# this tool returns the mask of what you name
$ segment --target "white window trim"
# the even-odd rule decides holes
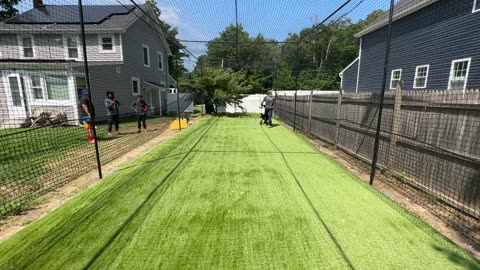
[[[18,43],[20,55],[20,59],[36,59],[37,55],[35,45],[35,40],[32,34],[22,34],[17,36]],[[31,38],[32,42],[32,45],[33,57],[25,57],[24,54],[24,50],[22,37],[23,38],[26,37]]]
[[[164,62],[163,53],[159,51],[157,51],[157,58],[158,56],[157,66],[159,70],[164,71]],[[162,65],[162,68],[159,68],[158,65],[161,61]]]
[[[454,67],[455,63],[461,62],[468,61],[467,69],[465,77],[465,83],[464,81],[463,91],[467,90],[466,89],[467,84],[468,80],[471,63],[471,59],[473,58],[465,58],[461,59],[455,60],[452,61],[450,73],[448,83],[448,90],[451,90],[451,81],[453,77],[454,73]]]
[[[99,49],[100,53],[115,53],[116,51],[115,35],[113,34],[100,34],[98,35]],[[111,37],[112,39],[112,50],[104,50],[102,44],[103,46],[102,39],[104,37]]]
[[[429,69],[430,65],[428,64],[426,65],[421,65],[416,67],[415,75],[413,84],[413,88],[416,89],[425,89],[427,87],[429,74]],[[421,68],[425,68],[425,67],[427,68],[425,80],[425,85],[422,87],[416,87],[416,81],[418,77],[418,70]]]
[[[150,47],[144,44],[142,44],[142,62],[145,67],[149,67],[151,66],[150,51]],[[148,65],[145,64],[144,59],[144,48],[148,49],[147,50],[147,53]]]
[[[472,13],[479,12],[480,10],[480,0],[474,0],[473,9],[472,8]],[[477,9],[476,8],[478,2],[479,4],[479,5]]]
[[[13,109],[13,101],[11,95],[10,86],[8,82],[8,77],[12,77],[14,76],[20,78],[22,73],[25,79],[25,89],[21,93],[23,98],[27,100],[29,113],[32,114],[31,110],[32,106],[44,106],[67,107],[72,107],[75,112],[77,107],[76,93],[75,95],[76,89],[74,83],[74,76],[70,73],[66,71],[48,71],[44,70],[40,71],[24,70],[20,71],[6,70],[1,72],[3,79],[9,92],[6,95],[8,107]],[[45,78],[46,75],[58,75],[67,76],[68,86],[68,93],[69,99],[65,100],[54,100],[48,99]],[[35,100],[33,97],[33,92],[31,80],[31,75],[36,75],[40,77],[44,99],[39,99]],[[14,110],[10,109],[9,112],[9,117],[17,117]],[[24,92],[27,96],[23,96]]]
[[[70,59],[79,60],[83,59],[82,57],[82,53],[80,43],[80,39],[78,35],[65,35],[64,34],[63,39],[65,50],[65,55],[66,59]],[[68,38],[75,38],[77,42],[77,45],[78,57],[76,58],[69,57],[69,51],[68,42]]]
[[[400,71],[400,76],[399,80],[401,81],[402,77],[402,69],[394,69],[396,70],[392,70],[391,75],[390,86],[390,90],[394,90],[396,89],[396,85],[394,88],[393,85],[393,74],[398,71]]]
[[[132,96],[141,95],[141,86],[140,82],[141,82],[139,78],[133,77],[131,79]],[[135,93],[133,87],[133,83],[135,80],[138,84],[138,91],[139,92]]]

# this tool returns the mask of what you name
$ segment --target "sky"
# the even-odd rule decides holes
[[[227,26],[236,22],[235,3],[237,1],[238,11],[238,21],[251,36],[255,36],[260,33],[267,38],[283,41],[287,38],[289,33],[297,33],[304,28],[310,27],[322,21],[345,3],[348,3],[330,19],[335,20],[342,16],[350,18],[355,21],[365,18],[368,14],[375,10],[388,8],[390,0],[155,0],[162,13],[160,18],[179,30],[179,39],[184,40],[194,40],[207,41],[217,37]],[[198,43],[182,42],[195,57],[186,60],[187,68],[191,70],[196,62],[195,58],[206,52],[206,43]],[[132,4],[133,1],[141,5],[145,0],[82,0],[87,5]],[[55,5],[77,4],[79,0],[44,0],[45,4]],[[20,5],[20,11],[30,9],[32,0],[23,0]]]

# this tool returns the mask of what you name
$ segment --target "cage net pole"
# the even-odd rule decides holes
[[[177,48],[178,49],[175,43],[175,49],[176,53],[175,58],[176,79],[176,89],[177,107],[177,114],[178,118],[179,130],[180,132],[182,130],[181,123],[180,103],[179,90],[179,73],[180,73],[178,69],[178,55],[179,49],[177,53]]]
[[[78,0],[79,12],[81,31],[82,45],[84,61],[85,77],[88,91],[89,103],[89,111],[92,112],[93,108],[92,92],[90,79],[89,72],[89,67],[87,55],[87,50],[84,19],[83,9],[83,5],[82,0]],[[98,143],[95,120],[95,116],[93,113],[91,116],[92,128],[94,139],[95,152],[97,164],[98,174],[100,179],[103,179],[102,172],[101,163],[99,150]]]
[[[388,28],[385,57],[382,88],[380,98],[380,103],[378,112],[378,116],[376,132],[374,146],[374,150],[372,160],[371,172],[369,184],[372,186],[375,178],[378,160],[378,154],[380,141],[380,137],[382,121],[382,117],[384,105],[385,92],[386,88],[388,68],[389,62],[390,50],[391,42],[392,26],[394,10],[394,0],[391,0],[390,3],[389,17]]]

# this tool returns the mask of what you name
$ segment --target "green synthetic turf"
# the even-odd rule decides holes
[[[212,118],[203,120],[106,178],[97,186],[87,190],[61,207],[0,244],[0,269],[156,269],[381,269],[480,269],[480,263],[432,229],[381,194],[363,183],[292,132],[278,125],[270,129],[259,126],[256,118]]]

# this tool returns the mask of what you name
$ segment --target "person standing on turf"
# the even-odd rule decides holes
[[[119,135],[119,110],[120,102],[114,98],[114,93],[110,91],[106,92],[107,97],[104,102],[107,111],[108,121],[108,135],[112,137],[112,128],[114,124],[115,126],[116,135]]]
[[[264,120],[267,127],[271,127],[272,125],[272,119],[273,111],[275,104],[275,99],[271,91],[268,91],[267,95],[263,100],[262,104],[265,108],[265,111]]]
[[[137,115],[138,128],[137,133],[140,133],[142,125],[143,125],[144,131],[147,132],[146,119],[147,114],[149,106],[143,99],[142,95],[138,95],[136,100],[131,104],[131,108],[134,109]]]
[[[81,120],[87,132],[87,137],[89,142],[94,143],[93,128],[92,130],[93,124],[92,120],[95,114],[95,109],[89,97],[89,89],[84,88],[81,93],[82,95],[79,102],[82,110]]]

